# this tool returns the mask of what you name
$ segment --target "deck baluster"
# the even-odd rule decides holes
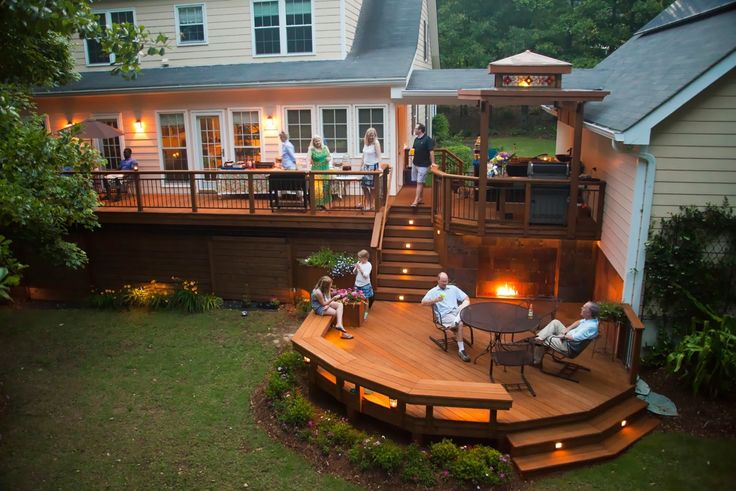
[[[255,207],[254,184],[254,177],[252,173],[249,173],[247,177],[248,179],[248,192],[249,212],[254,215],[255,212]]]
[[[191,207],[193,213],[198,211],[197,199],[196,184],[196,174],[193,172],[189,173],[190,194],[191,202]]]
[[[134,181],[134,186],[136,195],[136,199],[137,209],[139,212],[143,212],[143,204],[142,189],[140,176],[137,172],[133,175]]]

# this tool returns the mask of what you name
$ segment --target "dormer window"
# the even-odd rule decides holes
[[[198,45],[207,43],[207,32],[205,8],[204,4],[191,4],[189,5],[178,5],[175,7],[177,34],[177,45]]]
[[[255,56],[274,55],[309,54],[313,53],[312,4],[311,0],[271,0],[265,1],[253,0],[253,26],[254,52]]]

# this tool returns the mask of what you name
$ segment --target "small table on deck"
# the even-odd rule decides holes
[[[493,364],[495,356],[497,364],[520,366],[523,383],[513,385],[525,385],[534,396],[534,391],[523,375],[523,366],[532,362],[531,352],[527,350],[521,351],[515,351],[504,348],[503,334],[515,334],[528,331],[533,332],[540,322],[540,317],[536,315],[528,317],[528,309],[518,304],[494,301],[489,301],[470,305],[461,311],[460,317],[464,324],[491,334],[491,339],[485,351],[475,358],[474,363],[482,356],[487,353],[491,354],[489,374],[493,382]]]

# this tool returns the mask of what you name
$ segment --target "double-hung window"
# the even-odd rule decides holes
[[[133,10],[115,10],[113,11],[99,11],[94,13],[97,19],[98,23],[102,28],[106,28],[112,24],[135,23],[135,15]],[[96,39],[85,39],[87,62],[88,65],[105,65],[115,63],[115,54],[108,55],[103,52],[100,42]]]
[[[347,108],[321,108],[322,128],[322,135],[332,153],[341,153],[346,154],[348,151],[348,131]]]
[[[379,108],[369,107],[362,107],[357,108],[358,130],[358,138],[361,143],[360,148],[362,152],[362,144],[363,138],[367,130],[371,127],[375,129],[382,149],[385,153],[386,147],[384,142],[385,128],[384,108],[377,107]]]
[[[190,4],[188,5],[177,5],[175,8],[177,32],[177,45],[186,45],[207,44],[207,38],[206,14],[204,4]]]
[[[245,161],[249,159],[257,162],[261,160],[261,133],[259,111],[232,111],[233,125],[233,131],[234,155],[236,161]]]
[[[310,144],[312,136],[312,132],[311,109],[286,109],[286,116],[287,130],[291,143],[294,145],[296,153],[306,154]]]
[[[253,0],[254,55],[271,55],[313,53],[313,38],[312,5],[311,0]]]

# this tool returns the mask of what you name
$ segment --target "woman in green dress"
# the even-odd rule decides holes
[[[313,135],[308,151],[308,154],[311,167],[311,170],[320,171],[330,170],[330,166],[332,158],[329,150],[326,145],[323,145],[320,135]],[[330,177],[326,175],[315,175],[315,194],[314,198],[317,206],[324,207],[331,202]]]

